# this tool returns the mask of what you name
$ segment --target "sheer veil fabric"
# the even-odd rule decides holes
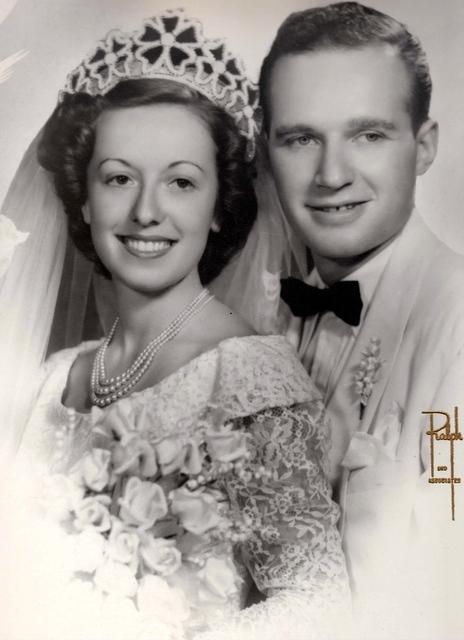
[[[45,355],[59,287],[66,244],[66,222],[61,205],[56,196],[47,172],[39,166],[36,156],[40,131],[25,154],[7,194],[1,213],[12,220],[18,229],[29,234],[27,240],[17,248],[7,272],[0,281],[0,404],[1,446],[2,456],[9,456],[17,450],[35,395],[39,369]]]
[[[304,244],[298,240],[285,218],[271,173],[262,140],[258,148],[257,165],[258,173],[255,183],[255,187],[258,203],[257,219],[244,247],[216,279],[210,289],[223,302],[238,313],[260,334],[281,333],[283,329],[278,313],[280,294],[280,278],[292,275],[303,277],[306,273],[307,265],[306,250]]]

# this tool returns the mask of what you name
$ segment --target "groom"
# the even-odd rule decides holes
[[[429,483],[431,475],[449,477],[451,471],[431,469],[429,420],[434,419],[433,429],[443,425],[448,413],[452,429],[456,428],[454,407],[460,404],[464,417],[464,261],[433,236],[414,207],[415,177],[425,173],[435,159],[438,126],[429,116],[431,81],[425,55],[417,39],[393,18],[352,1],[292,13],[282,24],[261,69],[260,86],[269,156],[282,206],[291,225],[309,249],[315,266],[304,282],[325,291],[314,291],[295,280],[282,281],[282,297],[292,311],[287,336],[294,342],[303,363],[325,399],[332,426],[331,480],[342,511],[341,528],[354,594],[368,630],[376,629],[376,638],[439,637],[444,609],[453,599],[453,568],[458,585],[462,584],[451,544],[457,525],[450,517],[450,483]],[[455,493],[456,519],[464,520],[464,489],[457,483]],[[436,453],[448,460],[449,443],[436,443]],[[464,463],[464,442],[455,442],[456,457]],[[414,619],[414,630],[399,629],[404,620]]]

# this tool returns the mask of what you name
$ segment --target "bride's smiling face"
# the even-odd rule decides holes
[[[84,219],[91,227],[92,238],[97,254],[116,282],[120,282],[132,289],[147,293],[163,290],[187,278],[198,283],[198,264],[203,253],[212,224],[218,188],[216,161],[216,148],[206,123],[187,106],[163,103],[104,111],[97,122],[95,146],[87,174],[88,200],[84,208]]]

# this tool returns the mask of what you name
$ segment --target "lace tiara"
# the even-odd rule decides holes
[[[258,104],[258,87],[247,78],[243,63],[228,50],[225,41],[221,39],[208,40],[204,37],[201,23],[186,16],[183,9],[166,11],[144,21],[141,28],[131,33],[125,33],[118,30],[111,30],[104,39],[98,42],[96,48],[86,56],[82,63],[69,74],[64,88],[59,95],[60,102],[65,94],[86,93],[93,96],[104,95],[122,80],[154,78],[170,79],[186,85],[202,94],[232,116],[241,134],[247,139],[248,158],[253,157],[255,149],[255,137],[259,130],[260,115]]]

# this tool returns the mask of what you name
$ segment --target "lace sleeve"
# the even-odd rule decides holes
[[[271,478],[266,480],[254,479],[246,483],[236,478],[231,481],[227,488],[232,507],[248,515],[254,523],[254,533],[241,550],[243,559],[258,589],[268,597],[265,601],[245,609],[213,631],[198,636],[198,640],[219,640],[236,638],[242,640],[305,640],[337,637],[337,629],[342,630],[345,638],[349,619],[350,597],[345,563],[338,531],[336,527],[340,509],[331,501],[331,490],[327,477],[327,451],[329,443],[328,429],[320,401],[265,410],[253,416],[239,419],[237,426],[252,433],[251,455],[252,466],[256,468],[263,466],[272,472]]]

